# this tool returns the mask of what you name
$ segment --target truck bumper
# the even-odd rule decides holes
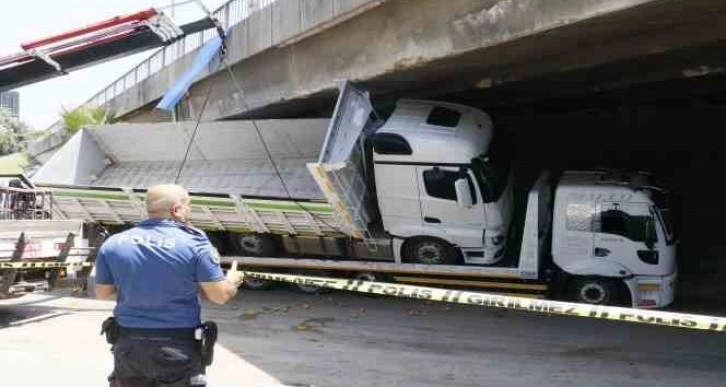
[[[20,294],[41,292],[45,292],[50,290],[50,286],[48,281],[40,280],[42,281],[25,281],[14,284],[9,287],[8,294],[14,296]]]
[[[677,281],[677,271],[667,276],[636,276],[625,281],[630,291],[632,300],[632,307],[637,308],[662,308],[668,306],[674,301]]]

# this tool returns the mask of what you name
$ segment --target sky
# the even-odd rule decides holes
[[[21,1],[13,0],[13,6],[3,6],[0,15],[0,56],[10,55],[21,51],[20,44],[99,22],[112,17],[134,13],[153,7],[167,7],[172,4],[172,0],[29,0]],[[90,67],[62,76],[16,89],[20,94],[20,119],[38,131],[46,129],[59,119],[62,108],[75,108],[89,99],[152,54],[153,50]],[[184,23],[205,17],[199,7],[191,3],[176,8],[174,14],[177,23]],[[213,10],[224,4],[226,0],[204,0],[205,5]],[[164,13],[171,14],[171,9],[165,9]],[[177,4],[183,0],[176,0]]]

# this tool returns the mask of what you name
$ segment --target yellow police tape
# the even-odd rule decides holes
[[[378,282],[370,282],[352,279],[342,279],[282,274],[275,274],[244,271],[244,275],[257,279],[286,282],[354,292],[400,297],[472,305],[527,311],[541,313],[609,320],[721,332],[726,332],[726,318],[722,317],[608,306],[583,304],[548,300],[540,300],[521,297],[426,287]]]
[[[0,262],[0,269],[22,270],[23,269],[44,269],[51,268],[74,267],[88,267],[93,266],[93,262],[56,262],[48,261],[44,262],[22,261],[17,261],[13,262],[7,261],[5,262]]]

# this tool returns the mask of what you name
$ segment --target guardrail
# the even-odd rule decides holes
[[[213,30],[208,30],[189,35],[165,47],[158,50],[145,60],[120,77],[81,105],[89,104],[100,106],[141,82],[160,70],[198,48],[215,36],[217,32]],[[278,0],[230,0],[212,13],[222,24],[226,28],[233,26],[248,18],[252,14],[270,6]],[[57,121],[47,130],[51,133],[57,133],[63,130],[63,122]]]

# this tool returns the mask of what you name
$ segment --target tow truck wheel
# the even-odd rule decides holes
[[[292,284],[293,289],[301,293],[310,294],[324,294],[329,293],[332,289],[297,282]],[[321,271],[296,271],[291,274],[305,276],[324,277],[328,277],[326,273]]]
[[[402,248],[402,255],[405,261],[414,263],[429,264],[448,264],[453,265],[457,263],[457,256],[455,248],[445,241],[437,238],[427,237],[416,237],[407,241]]]
[[[351,278],[357,281],[374,282],[391,282],[392,280],[389,275],[387,275],[377,272],[356,272]],[[383,295],[368,293],[357,293],[360,295],[373,298],[380,297],[384,297]]]
[[[356,280],[368,282],[374,282],[379,281],[379,277],[376,273],[372,272],[358,272],[353,275],[353,279]]]
[[[275,255],[276,249],[275,240],[270,235],[252,234],[244,234],[232,233],[230,237],[231,237],[233,245],[239,254],[247,256],[264,257],[271,257]]]
[[[614,280],[605,278],[578,278],[573,280],[570,286],[570,298],[578,302],[597,305],[610,305],[618,303],[619,288]]]
[[[246,277],[243,283],[243,288],[247,290],[257,291],[261,291],[269,289],[275,284],[271,281],[256,278]]]

